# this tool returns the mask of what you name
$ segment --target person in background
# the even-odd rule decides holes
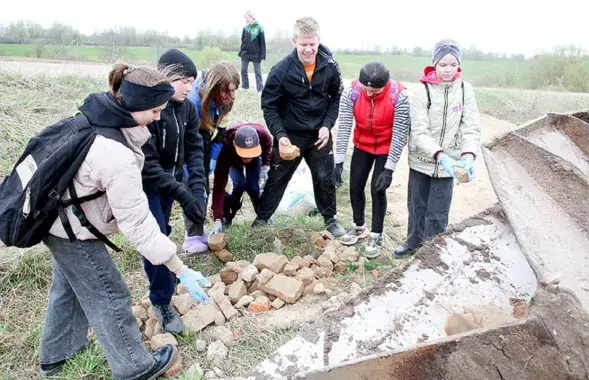
[[[345,232],[336,218],[336,188],[333,180],[334,166],[331,131],[338,116],[339,101],[343,89],[339,67],[329,50],[320,43],[320,32],[318,23],[313,18],[305,17],[295,21],[293,37],[294,50],[274,66],[270,72],[261,97],[261,105],[266,123],[274,138],[274,144],[271,167],[253,226],[262,226],[270,224],[270,218],[277,209],[289,182],[300,163],[302,158],[306,160],[312,175],[315,199],[320,213],[323,217],[326,230],[336,237],[342,236]],[[300,156],[290,160],[283,160],[280,155],[280,150],[293,145],[300,149]]]
[[[479,113],[473,89],[470,83],[462,80],[462,71],[460,67],[462,56],[461,47],[453,40],[441,40],[434,47],[432,57],[432,66],[427,66],[420,80],[423,86],[412,94],[410,104],[411,110],[411,130],[409,138],[409,163],[410,169],[408,189],[408,234],[406,242],[393,253],[398,256],[412,254],[427,240],[444,231],[447,226],[453,191],[455,172],[454,167],[462,167],[468,172],[470,181],[475,178],[475,161],[480,144],[481,131]]]
[[[203,139],[204,155],[204,164],[206,180],[206,193],[207,199],[210,189],[208,177],[215,169],[216,163],[223,145],[225,130],[223,126],[226,117],[231,112],[240,83],[239,73],[233,64],[224,60],[215,64],[210,71],[202,73],[195,83],[194,90],[189,93],[188,97],[195,105],[200,118],[200,133]],[[203,253],[208,251],[208,238],[204,231],[204,220],[199,223],[194,223],[184,213],[184,220],[186,228],[186,238],[182,248],[188,253]],[[185,171],[185,177],[189,182],[191,174]]]
[[[143,189],[141,172],[145,160],[141,147],[151,136],[147,125],[160,118],[160,114],[175,92],[170,83],[170,77],[152,68],[140,66],[136,67],[120,63],[114,66],[108,77],[110,92],[90,94],[79,109],[91,126],[104,129],[120,129],[127,144],[101,136],[96,137],[75,176],[72,188],[79,199],[103,192],[102,196],[83,203],[80,208],[99,234],[108,236],[120,231],[135,246],[139,253],[154,265],[165,265],[180,281],[194,298],[201,303],[211,301],[201,287],[211,285],[201,274],[186,267],[176,253],[178,247],[160,229],[156,220],[149,209],[148,201]],[[142,380],[155,379],[173,364],[177,356],[177,347],[168,344],[150,354],[143,344],[140,330],[131,308],[131,295],[122,276],[105,245],[96,235],[81,224],[72,206],[67,206],[63,215],[67,223],[58,218],[43,241],[50,251],[52,258],[52,280],[40,347],[40,372],[43,377],[56,375],[62,370],[65,363],[88,345],[88,329],[90,325],[105,354],[115,379]],[[65,202],[71,197],[67,191],[62,197]],[[70,232],[76,236],[74,242],[69,239]]]
[[[365,243],[365,257],[370,258],[377,258],[381,251],[384,220],[387,208],[387,199],[386,190],[391,184],[394,171],[407,140],[410,124],[409,98],[403,84],[391,79],[389,70],[383,62],[373,61],[362,66],[358,79],[353,80],[351,86],[341,97],[335,159],[335,180],[337,185],[342,184],[342,173],[352,127],[355,120],[354,137],[354,150],[352,156],[350,170],[350,196],[353,212],[353,221],[346,234],[339,240],[345,245],[354,245],[362,238],[369,237]],[[371,184],[372,208],[372,228],[369,235],[365,223],[365,188],[371,170],[373,170]]]
[[[147,125],[152,137],[142,148],[145,158],[145,163],[142,174],[144,190],[147,196],[150,209],[157,221],[162,233],[169,237],[172,230],[169,222],[174,200],[179,202],[186,217],[195,223],[203,223],[206,211],[206,179],[204,171],[202,138],[199,132],[199,119],[194,103],[185,100],[197,75],[197,68],[187,55],[176,49],[170,49],[162,54],[158,62],[158,69],[173,72],[178,78],[171,83],[175,91],[167,106],[161,113],[161,118]],[[163,330],[170,333],[182,333],[184,328],[183,323],[175,309],[170,304],[175,291],[175,275],[164,265],[154,265],[144,257],[143,263],[149,282],[149,295],[156,317]],[[189,173],[188,187],[183,186],[183,164]]]
[[[264,30],[257,20],[252,12],[248,11],[245,15],[246,26],[244,27],[242,32],[240,49],[238,55],[241,59],[241,67],[242,89],[249,89],[248,67],[250,62],[253,64],[256,82],[257,91],[261,92],[263,88],[263,81],[261,69],[261,61],[266,60],[266,46]]]
[[[262,125],[246,123],[233,126],[227,129],[225,136],[225,142],[217,163],[214,175],[213,196],[212,206],[215,223],[210,234],[216,234],[221,232],[224,224],[226,228],[230,226],[237,212],[242,207],[242,195],[247,191],[255,211],[258,209],[261,191],[267,178],[268,174],[272,149],[272,137]],[[229,176],[232,180],[233,189],[231,194],[226,194],[225,189]]]

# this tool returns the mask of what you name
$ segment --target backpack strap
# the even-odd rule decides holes
[[[127,140],[122,132],[120,128],[110,128],[98,127],[94,127],[95,131],[96,134],[118,142],[124,145],[125,147],[130,148],[130,147]]]
[[[426,83],[428,82],[424,82],[425,87],[426,91],[427,99],[427,109],[429,110],[431,106],[431,98],[428,84]],[[464,81],[461,82],[462,100],[462,106],[464,107],[465,98]]]
[[[74,185],[72,181],[69,186],[70,195],[72,204],[73,205],[72,210],[74,214],[78,219],[83,227],[85,227],[91,233],[101,241],[112,249],[117,252],[121,252],[121,249],[113,243],[103,234],[95,227],[90,223],[83,211],[81,207],[81,198],[78,198],[76,192]],[[64,222],[64,228],[66,228],[66,232],[71,241],[75,241],[77,240],[70,225],[68,220],[67,224],[69,227],[70,232],[67,231],[66,225]],[[67,220],[65,213],[63,210],[60,214],[60,218],[63,224],[63,219],[61,216],[62,212]],[[104,194],[104,192],[99,192],[100,193]],[[97,194],[93,194],[94,197]]]
[[[428,84],[426,83],[428,82],[423,82],[423,83],[425,87],[427,98],[427,109],[429,110],[431,106],[431,97]]]

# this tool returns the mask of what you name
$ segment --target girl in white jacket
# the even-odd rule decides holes
[[[166,76],[154,69],[117,64],[109,74],[110,92],[90,94],[79,109],[90,125],[97,128],[122,131],[120,141],[97,135],[73,180],[73,188],[78,198],[104,192],[99,198],[80,204],[87,219],[100,234],[109,235],[120,230],[145,258],[155,265],[163,264],[176,275],[195,299],[206,302],[208,298],[198,283],[211,286],[201,274],[186,267],[176,254],[177,247],[160,229],[148,206],[148,202],[142,187],[141,171],[144,164],[144,157],[141,147],[151,136],[146,126],[158,118],[175,91]],[[177,355],[175,346],[167,345],[150,354],[143,345],[139,328],[131,309],[131,297],[123,278],[102,241],[78,220],[71,207],[66,207],[64,217],[57,218],[44,242],[52,254],[52,281],[40,349],[41,376],[52,376],[61,370],[66,360],[74,356],[88,345],[88,327],[91,325],[111,367],[114,379],[123,380],[142,380],[155,379],[172,365]],[[70,191],[61,198],[65,200],[70,199]]]
[[[411,254],[427,240],[444,231],[447,227],[455,174],[454,168],[458,166],[468,171],[470,181],[475,178],[475,161],[480,143],[480,127],[479,114],[472,86],[461,79],[461,71],[460,66],[462,55],[461,47],[453,40],[442,40],[434,47],[432,58],[433,65],[426,67],[421,78],[422,87],[410,96],[411,128],[409,139],[409,160],[410,172],[408,190],[408,209],[409,215],[407,240],[403,246],[395,250],[397,256]]]

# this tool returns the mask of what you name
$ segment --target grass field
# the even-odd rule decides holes
[[[51,276],[50,253],[42,246],[26,250],[0,249],[0,380],[18,380],[28,378],[37,378],[39,345]],[[104,80],[99,78],[26,76],[0,72],[0,179],[8,173],[29,138],[37,131],[61,118],[70,116],[88,93],[104,90]],[[589,109],[589,95],[496,89],[482,89],[475,92],[481,112],[516,122],[521,122],[550,111],[556,112],[582,108]],[[253,320],[243,319],[239,328],[241,334],[240,343],[230,351],[233,363],[231,375],[237,376],[246,372],[294,335],[297,329],[279,330],[260,330]],[[247,217],[229,231],[229,247],[236,260],[242,259],[251,260],[256,253],[270,251],[273,246],[273,235],[247,228],[251,218]],[[59,380],[88,379],[111,379],[108,366],[99,344],[93,343],[86,352],[69,361]],[[146,292],[147,286],[139,255],[123,237],[117,236],[114,241],[123,247],[123,252],[114,255],[114,260],[126,279],[133,298],[138,301]],[[259,95],[250,91],[238,93],[238,99],[230,118],[230,122],[255,121],[263,123]],[[178,338],[185,363],[199,363],[207,370],[206,354],[196,352],[195,343],[197,338],[210,341],[211,337],[205,333],[197,335],[188,335]],[[276,226],[319,231],[324,226],[320,217],[285,217],[276,218]],[[214,255],[188,258],[185,263],[207,275],[215,274],[223,265]],[[338,191],[338,214],[343,221],[350,218],[348,186],[342,186]],[[185,233],[179,209],[175,208],[171,222],[173,229],[172,241],[181,242]],[[390,259],[373,262],[373,266],[390,266]],[[4,262],[1,255],[11,255],[15,258]],[[371,197],[367,197],[369,208]],[[185,380],[190,378],[181,376]]]
[[[124,59],[131,62],[154,63],[163,50],[159,48],[147,47],[122,47],[116,48],[101,46],[50,46],[42,47],[32,44],[0,44],[0,56],[77,60],[93,62],[110,62],[114,59]],[[356,77],[362,65],[371,60],[381,60],[389,66],[393,78],[406,81],[417,82],[424,67],[430,63],[429,58],[408,56],[364,55],[357,55],[335,54],[335,58],[339,63],[343,76],[347,78]],[[528,68],[526,63],[522,63],[511,60],[491,61],[473,61],[465,60],[462,65],[463,70],[468,73],[469,80],[475,85],[500,87],[510,83],[517,87],[522,87]],[[200,66],[206,66],[219,59],[227,59],[233,61],[239,69],[239,59],[236,52],[223,52],[205,53],[201,51],[181,49],[187,54]],[[268,72],[273,64],[283,57],[269,53],[268,59],[263,62],[262,68],[264,72]]]

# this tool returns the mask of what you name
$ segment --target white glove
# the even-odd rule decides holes
[[[209,233],[209,237],[220,233],[222,232],[222,222],[220,219],[216,219],[213,227]]]
[[[268,173],[270,169],[270,166],[263,166],[260,174],[259,185],[260,191],[262,191],[268,178]]]

